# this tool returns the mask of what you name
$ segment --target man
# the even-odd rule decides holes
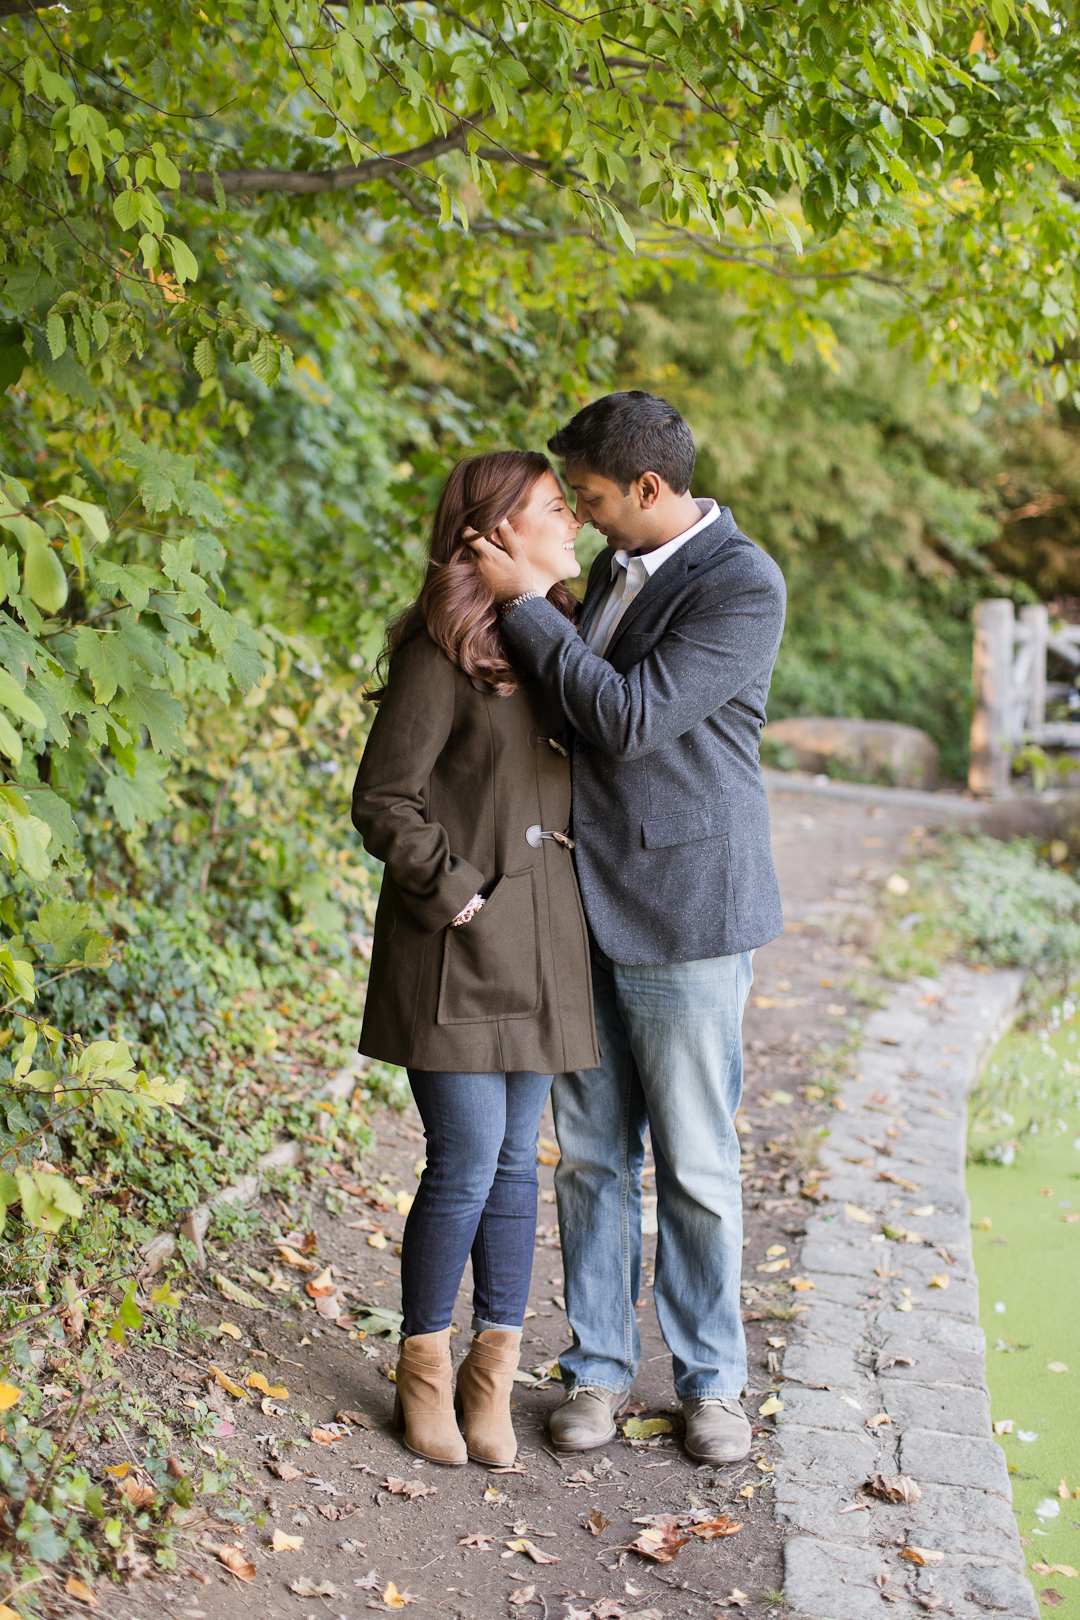
[[[636,390],[591,403],[548,441],[576,494],[578,518],[592,523],[608,540],[590,573],[579,631],[534,590],[531,570],[509,524],[474,545],[502,615],[503,633],[515,659],[557,698],[573,727],[573,832],[577,872],[592,939],[594,997],[602,1066],[555,1077],[552,1102],[562,1154],[556,1184],[572,1347],[559,1360],[568,1393],[551,1415],[552,1439],[563,1450],[586,1450],[609,1442],[636,1372],[640,1351],[635,1312],[641,1281],[640,1179],[648,1124],[656,1166],[658,1237],[654,1297],[686,1422],[686,1449],[697,1462],[737,1462],[749,1454],[751,1431],[739,1401],[747,1374],[740,1306],[742,1237],[738,1139],[733,1125],[742,1090],[742,1012],[752,979],[752,951],[783,931],[758,752],[771,673],[783,629],[785,587],[777,565],[739,531],[729,510],[689,494],[696,450],[689,430],[673,406]]]

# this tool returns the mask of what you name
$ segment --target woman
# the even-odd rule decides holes
[[[416,602],[389,632],[386,681],[354,788],[353,819],[369,852],[384,862],[360,1052],[405,1068],[426,1133],[427,1161],[402,1244],[403,1341],[398,1361],[396,1419],[412,1452],[439,1463],[508,1465],[517,1454],[509,1402],[531,1275],[537,1203],[536,1142],[553,1072],[591,1067],[600,1061],[593,1024],[587,934],[569,851],[570,775],[561,715],[511,667],[499,632],[497,615],[466,535],[491,534],[509,517],[529,554],[538,588],[570,618],[575,604],[563,581],[581,571],[573,552],[577,522],[544,455],[507,450],[467,459],[453,470],[436,509],[427,577]],[[474,1278],[473,1342],[457,1376],[457,1405],[466,1427],[464,1441],[455,1421],[449,1347],[451,1312],[470,1251]]]

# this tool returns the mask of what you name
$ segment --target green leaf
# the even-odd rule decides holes
[[[967,135],[970,131],[970,125],[968,119],[961,115],[954,115],[949,121],[946,127],[948,133],[953,136],[962,137]]]
[[[46,542],[34,539],[28,543],[24,559],[23,572],[24,588],[31,601],[48,613],[57,613],[67,600],[68,588],[65,572],[58,556]]]
[[[156,156],[156,165],[157,175],[162,185],[169,189],[176,190],[180,188],[181,182],[180,172],[172,160],[163,151],[159,151]]]
[[[130,229],[139,223],[142,218],[142,204],[141,193],[129,188],[122,191],[114,198],[112,210],[115,218],[123,231]]]
[[[97,632],[81,625],[76,632],[75,655],[79,664],[88,674],[93,684],[97,702],[108,704],[120,686],[129,691],[134,682],[134,673],[128,648],[117,632]]]
[[[54,360],[59,359],[67,347],[67,334],[66,327],[63,317],[54,310],[49,313],[46,323],[46,335],[51,355]]]
[[[196,344],[193,354],[193,364],[195,369],[202,378],[206,379],[216,372],[216,361],[215,348],[209,337],[204,334]]]
[[[98,543],[107,542],[109,535],[109,525],[105,513],[97,505],[65,495],[57,497],[55,503],[76,514],[82,519],[93,540]]]
[[[182,729],[186,720],[186,710],[184,705],[163,691],[138,684],[114,705],[116,712],[132,726],[142,725],[147,728],[152,746],[156,753],[166,754],[182,750]]]
[[[159,783],[169,773],[168,761],[146,749],[137,756],[136,772],[134,779],[116,774],[110,775],[106,783],[105,796],[124,832],[133,832],[138,822],[150,823],[168,811],[169,799]]]
[[[169,246],[172,261],[177,280],[182,284],[197,279],[199,273],[198,264],[192,252],[180,238],[170,234],[165,239]]]
[[[139,612],[143,612],[147,607],[152,590],[158,590],[168,587],[165,578],[158,570],[144,564],[123,565],[109,560],[94,561],[93,568],[95,586],[100,592],[103,588],[110,594],[120,594]],[[115,593],[108,591],[109,586],[116,587]]]
[[[86,930],[91,911],[87,904],[58,899],[52,899],[42,906],[36,919],[29,924],[28,931],[30,937],[41,943],[52,947],[58,962],[67,962],[75,953],[74,949],[77,938]]]
[[[17,767],[21,762],[23,750],[21,738],[4,715],[0,713],[0,752],[4,753]]]
[[[0,788],[0,826],[5,830],[8,859],[35,881],[45,881],[51,869],[51,863],[46,852],[51,839],[51,831],[45,822],[32,815],[15,787],[4,783]]]
[[[28,721],[36,727],[43,730],[47,723],[46,718],[39,705],[32,700],[7,671],[0,669],[0,703],[20,718]]]

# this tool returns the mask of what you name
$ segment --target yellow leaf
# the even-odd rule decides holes
[[[948,1288],[950,1279],[947,1273],[943,1273],[932,1277],[929,1281],[928,1287],[943,1290]]]
[[[844,1210],[845,1214],[857,1221],[868,1224],[876,1224],[876,1218],[859,1207],[850,1203],[844,1203]]]
[[[315,1269],[315,1265],[289,1245],[283,1243],[278,1245],[278,1251],[285,1264],[304,1271],[311,1271]]]
[[[104,1471],[115,1479],[120,1480],[124,1479],[130,1470],[131,1464],[125,1461],[116,1465],[105,1465]]]
[[[766,1249],[766,1258],[774,1258],[786,1253],[786,1245],[775,1244]]]
[[[251,1397],[227,1374],[212,1364],[209,1364],[209,1370],[217,1384],[235,1398],[250,1402]]]
[[[1077,1578],[1078,1572],[1074,1567],[1063,1564],[1053,1564],[1049,1566],[1049,1572],[1059,1574],[1067,1578]]]
[[[383,1601],[388,1608],[399,1609],[404,1607],[404,1601],[394,1583],[389,1581],[382,1594]]]
[[[410,1213],[414,1200],[414,1195],[403,1190],[398,1193],[395,1204],[398,1214],[404,1217]]]
[[[790,1268],[790,1261],[787,1257],[773,1260],[757,1265],[756,1270],[760,1273],[764,1273],[775,1274],[782,1270]]]
[[[944,1553],[939,1550],[933,1550],[913,1545],[909,1545],[901,1550],[901,1556],[920,1566],[924,1566],[943,1561]]]
[[[21,1618],[15,1610],[4,1604],[0,1604],[0,1620],[21,1620]]]
[[[219,1335],[226,1335],[236,1340],[240,1340],[243,1335],[241,1329],[232,1323],[222,1321],[219,1325],[218,1331]]]
[[[739,1496],[749,1501],[753,1499],[755,1487],[752,1485],[747,1485],[739,1492]]]
[[[65,1586],[66,1593],[93,1608],[99,1607],[99,1602],[91,1588],[74,1575],[70,1575],[67,1579]]]
[[[275,1527],[270,1545],[273,1552],[298,1550],[304,1545],[304,1538],[300,1536],[290,1536]]]
[[[656,1436],[672,1432],[672,1425],[666,1418],[643,1419],[632,1416],[624,1424],[624,1434],[627,1439],[634,1440],[647,1440]]]
[[[0,1411],[9,1410],[22,1396],[22,1391],[10,1384],[0,1381]]]
[[[381,1250],[387,1248],[387,1240],[382,1231],[377,1231],[369,1236],[367,1240],[367,1245],[377,1250]],[[403,1606],[400,1601],[395,1606],[399,1607]]]
[[[885,1424],[891,1423],[891,1419],[887,1413],[880,1412],[866,1420],[866,1426],[874,1429]]]
[[[1068,1373],[1069,1369],[1067,1364],[1059,1361],[1052,1361],[1047,1364],[1049,1370],[1055,1373]]]
[[[777,1396],[773,1395],[768,1397],[758,1409],[759,1416],[770,1416],[785,1409],[782,1402]]]
[[[284,1386],[271,1386],[263,1374],[255,1372],[248,1375],[246,1382],[247,1386],[257,1390],[266,1396],[276,1399],[289,1399],[288,1392]]]
[[[815,1288],[816,1284],[809,1280],[800,1276],[792,1278],[791,1283],[792,1288],[796,1291],[807,1291]]]

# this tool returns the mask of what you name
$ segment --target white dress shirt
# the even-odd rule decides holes
[[[629,606],[649,578],[686,543],[715,519],[719,508],[714,499],[696,501],[702,515],[697,523],[665,544],[650,552],[632,555],[623,550],[615,552],[611,561],[611,589],[586,638],[587,644],[594,653],[603,657],[617,628]]]

